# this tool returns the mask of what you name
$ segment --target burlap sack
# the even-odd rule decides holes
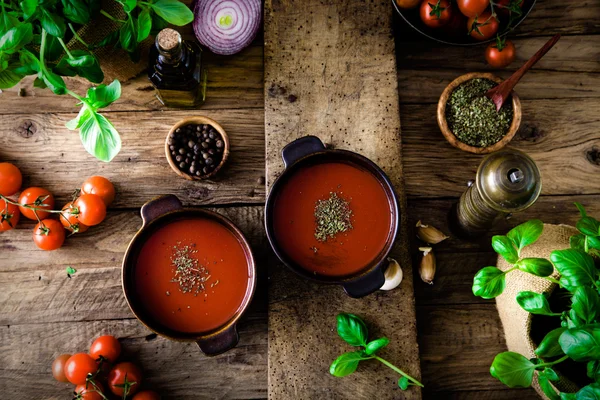
[[[533,291],[539,293],[550,293],[558,286],[547,280],[516,270],[506,275],[506,287],[502,295],[496,298],[497,307],[504,329],[508,350],[519,353],[528,358],[536,357],[534,351],[539,343],[534,343],[530,337],[531,327],[531,314],[522,309],[516,301],[517,294],[522,291]],[[557,225],[545,224],[543,232],[538,241],[532,245],[526,247],[522,252],[522,257],[537,257],[549,259],[551,251],[570,248],[569,238],[578,232],[575,228],[565,225]],[[559,374],[561,380],[552,384],[561,391],[572,392],[579,390],[577,386],[567,378]],[[504,271],[511,267],[502,257],[498,257],[497,266]],[[539,387],[536,373],[533,386],[542,398],[547,398]],[[556,269],[552,277],[559,278]]]
[[[93,52],[98,59],[105,76],[104,83],[110,83],[115,79],[124,82],[135,77],[147,69],[149,49],[153,43],[153,38],[151,37],[139,44],[140,48],[140,59],[137,63],[132,62],[127,52],[122,49],[115,49],[114,45],[109,45],[93,50]],[[77,32],[80,37],[88,44],[98,43],[109,34],[118,30],[121,25],[102,15],[99,15],[88,24],[80,28]],[[101,0],[102,9],[117,19],[124,19],[126,15],[121,4],[114,0]],[[81,49],[85,47],[74,37],[67,46],[73,49]]]

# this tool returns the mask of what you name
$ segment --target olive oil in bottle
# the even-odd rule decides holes
[[[206,72],[202,67],[202,51],[196,43],[183,40],[180,33],[170,28],[166,28],[160,31],[156,37],[155,44],[150,51],[150,58],[148,76],[156,91],[157,97],[166,107],[195,107],[200,105],[205,101],[206,85]]]

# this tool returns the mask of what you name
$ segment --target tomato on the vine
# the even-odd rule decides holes
[[[151,391],[144,391],[136,394],[132,399],[133,400],[160,400],[160,396],[158,393]]]
[[[0,164],[0,194],[6,196],[10,196],[18,192],[21,187],[22,183],[22,175],[19,169],[14,165],[5,161]]]
[[[66,362],[64,368],[66,378],[73,384],[78,385],[85,384],[88,374],[94,374],[97,369],[97,365],[94,359],[89,355],[85,353],[76,353],[69,358]]]
[[[4,200],[0,198],[0,232],[5,231],[11,230],[18,224],[20,217],[20,212],[19,207],[13,204],[8,203]]]
[[[511,13],[516,12],[520,15],[524,0],[497,0],[495,3],[495,10],[501,15],[505,16]]]
[[[37,247],[43,250],[49,251],[58,249],[63,245],[65,238],[65,230],[63,226],[59,221],[52,219],[44,219],[35,226],[33,233],[33,240]]]
[[[138,391],[142,380],[142,372],[136,365],[130,362],[123,362],[114,366],[109,373],[108,380],[109,387],[113,394],[120,396],[125,392],[130,395]]]
[[[486,40],[490,38],[495,35],[499,27],[499,23],[496,17],[493,17],[489,11],[486,11],[478,16],[477,18],[469,18],[467,25],[471,36],[477,40]]]
[[[420,17],[424,24],[431,28],[438,28],[448,23],[452,15],[452,9],[448,0],[423,0],[420,9]]]
[[[90,228],[86,225],[85,225],[79,221],[79,210],[74,206],[72,202],[68,202],[62,209],[62,213],[60,215],[60,221],[64,227],[66,229],[74,233],[83,233]]]
[[[66,362],[71,356],[70,354],[62,354],[55,359],[52,364],[52,372],[53,376],[57,381],[66,383],[69,382],[65,375],[64,369]]]
[[[98,337],[98,338],[91,344],[89,355],[97,361],[101,356],[112,363],[116,361],[119,356],[121,352],[121,347],[120,342],[113,336],[109,335],[106,335]]]
[[[20,195],[18,201],[18,202],[23,205],[19,206],[22,215],[32,220],[44,219],[48,217],[50,213],[42,210],[52,210],[55,204],[55,199],[51,192],[43,188],[37,187],[31,187],[24,190]],[[23,206],[24,205],[29,205],[38,209],[34,212],[34,210]],[[36,213],[37,211],[37,218],[36,219]]]
[[[490,0],[457,0],[456,4],[461,12],[463,14],[468,17],[474,17],[482,13],[490,4]]]
[[[495,68],[503,68],[507,66],[515,60],[515,49],[514,45],[512,41],[499,38],[498,37],[496,43],[492,43],[488,45],[486,49],[485,56],[487,63],[491,66]]]
[[[79,219],[84,225],[91,226],[97,225],[103,221],[106,215],[106,205],[100,196],[93,194],[84,194],[74,201],[73,205],[79,209]]]
[[[75,393],[79,395],[76,399],[79,400],[103,400],[101,393],[103,393],[104,389],[102,385],[98,382],[93,381],[96,387],[91,383],[86,383],[77,385],[75,389]],[[100,393],[97,393],[99,389]]]
[[[84,181],[81,188],[81,194],[94,194],[100,196],[104,202],[107,207],[114,201],[115,195],[115,189],[113,185],[107,178],[100,176],[92,176]]]

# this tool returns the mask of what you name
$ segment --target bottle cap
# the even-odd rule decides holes
[[[179,32],[170,28],[166,28],[161,30],[156,37],[156,45],[160,53],[166,53],[170,54],[176,52],[180,47],[182,42],[182,38]]]

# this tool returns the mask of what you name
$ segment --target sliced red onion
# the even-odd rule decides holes
[[[200,43],[216,54],[228,55],[237,53],[249,45],[255,37],[259,29],[262,15],[261,0],[197,0],[193,25],[195,34]]]

